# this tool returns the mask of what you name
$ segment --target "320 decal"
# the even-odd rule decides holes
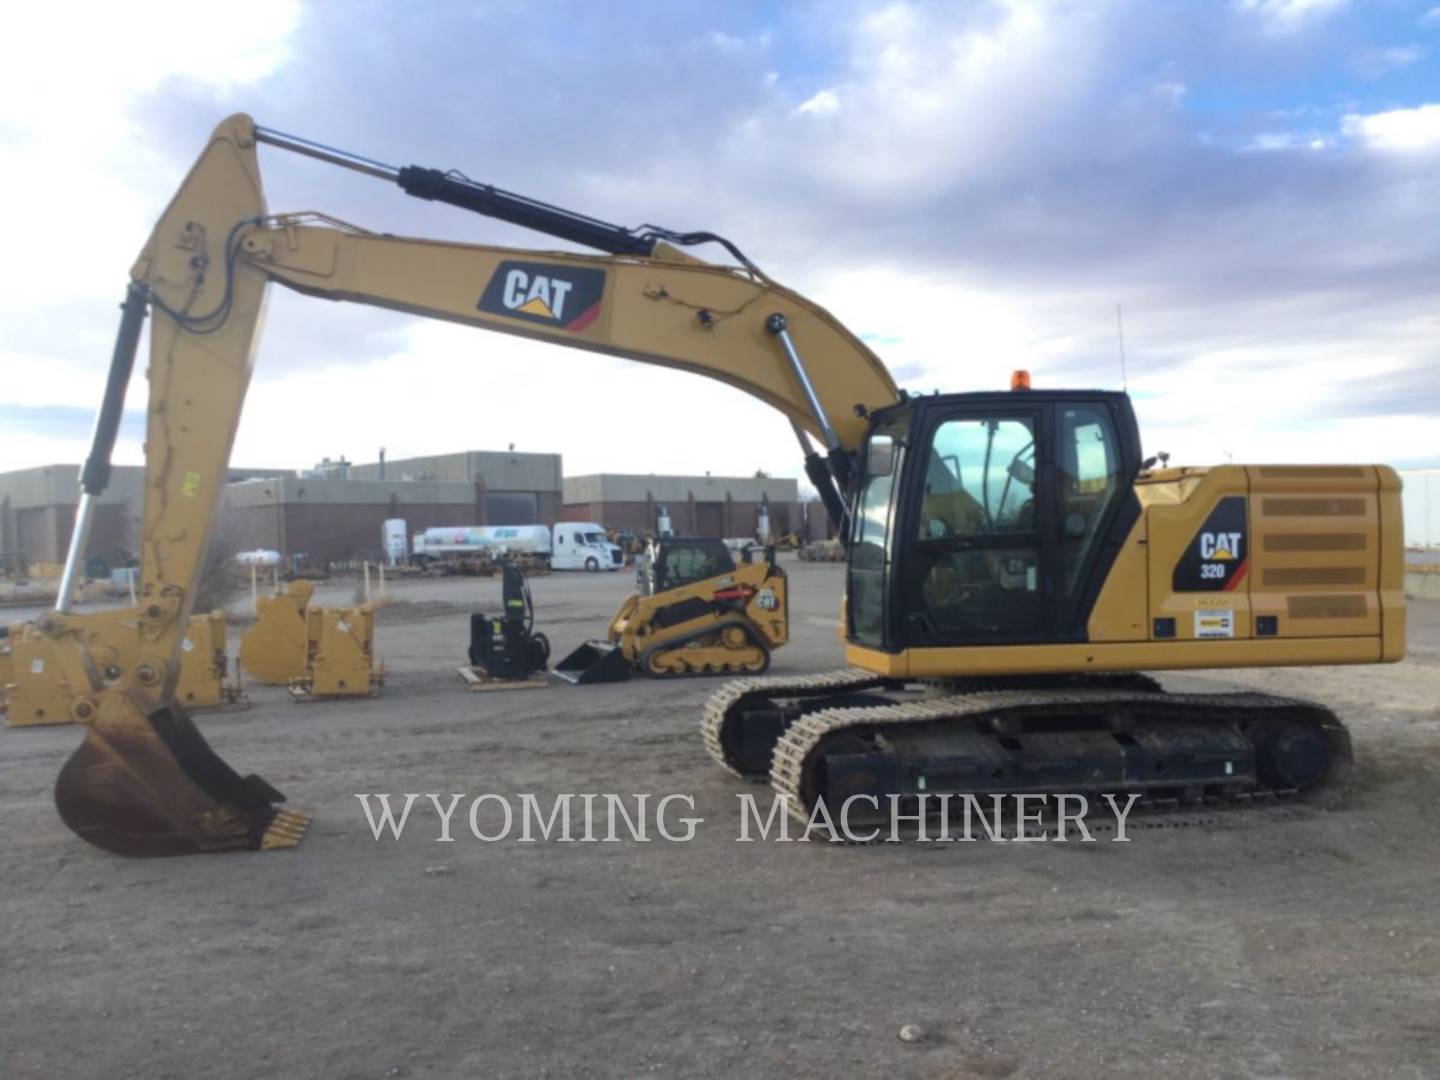
[[[1225,496],[1218,501],[1174,567],[1172,585],[1175,592],[1232,591],[1242,582],[1247,570],[1247,506],[1245,496]]]

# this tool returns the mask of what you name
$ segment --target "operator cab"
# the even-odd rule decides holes
[[[736,565],[730,550],[723,540],[700,538],[668,538],[650,542],[637,572],[638,591],[643,595],[653,595],[735,571]]]
[[[1087,619],[1107,572],[1140,510],[1132,486],[1141,464],[1138,426],[1127,394],[1110,391],[1027,390],[918,397],[873,413],[871,430],[861,452],[853,505],[846,636],[851,643],[891,653],[911,647],[1085,641]]]

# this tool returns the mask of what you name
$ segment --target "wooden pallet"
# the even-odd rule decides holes
[[[470,666],[457,668],[459,676],[466,684],[468,690],[472,692],[514,690],[545,688],[550,685],[549,680],[544,678],[519,680],[508,680],[492,677],[482,668]]]

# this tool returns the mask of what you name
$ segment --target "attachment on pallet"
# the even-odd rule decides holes
[[[545,634],[534,632],[533,602],[525,574],[514,561],[507,560],[501,563],[503,612],[499,617],[475,612],[471,617],[471,638],[468,653],[472,668],[460,672],[472,689],[483,689],[494,683],[509,683],[517,687],[534,673],[546,671],[551,650]]]

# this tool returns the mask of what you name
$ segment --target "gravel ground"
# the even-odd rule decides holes
[[[849,1075],[1138,1077],[1429,1076],[1440,1074],[1440,855],[1432,816],[1440,807],[1440,603],[1411,606],[1411,658],[1396,666],[1166,676],[1172,688],[1256,687],[1326,700],[1352,728],[1359,762],[1352,795],[1334,812],[1254,813],[1220,826],[1138,830],[1129,844],[736,844],[741,785],[711,765],[698,744],[698,708],[715,683],[701,680],[472,695],[457,680],[472,608],[497,608],[498,580],[399,583],[376,633],[389,673],[382,697],[358,703],[291,704],[279,689],[251,687],[251,709],[196,718],[217,749],[242,771],[258,771],[315,818],[307,840],[293,852],[144,861],[109,858],[71,837],[54,815],[49,786],[80,733],[74,728],[0,729],[0,1059],[6,1076],[312,1077]],[[373,840],[355,792],[535,793],[691,794],[701,823],[691,843],[480,843],[457,810],[453,843],[437,843],[438,818],[420,803],[401,840]],[[774,673],[835,668],[840,567],[793,563],[793,643],[775,657]],[[534,578],[539,622],[561,654],[598,630],[632,580],[618,574]],[[322,588],[320,600],[349,600],[350,583]]]

